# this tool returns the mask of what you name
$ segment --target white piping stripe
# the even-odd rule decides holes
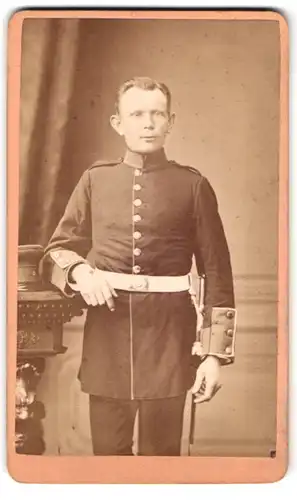
[[[133,362],[133,328],[132,305],[132,292],[129,295],[129,312],[130,334],[130,363],[131,395],[131,399],[134,399],[134,385]],[[133,175],[132,198],[132,273],[135,264],[135,260],[134,251],[135,247],[133,234],[135,229],[134,218],[134,198],[135,190],[134,192],[135,176],[135,169]]]
[[[130,326],[130,365],[131,393],[131,398],[133,401],[134,397],[134,383],[133,364],[133,329],[132,310],[132,293],[130,293],[129,296],[129,306]]]

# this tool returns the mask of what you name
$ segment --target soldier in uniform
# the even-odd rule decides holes
[[[118,91],[115,114],[111,118],[111,126],[125,139],[126,151],[121,160],[96,163],[84,171],[67,205],[65,212],[46,249],[41,265],[42,276],[69,296],[81,293],[87,307],[82,358],[79,375],[82,391],[89,393],[91,431],[94,455],[131,455],[134,423],[137,411],[139,416],[138,455],[180,455],[180,449],[186,392],[192,388],[197,402],[210,401],[218,385],[221,365],[234,361],[234,304],[233,283],[229,252],[215,194],[207,178],[195,168],[183,166],[167,158],[164,147],[166,138],[174,123],[170,92],[166,85],[145,76],[126,81]],[[205,287],[202,337],[200,341],[199,366],[193,370],[192,350],[196,340],[197,314],[190,295],[190,273],[194,255],[199,275],[205,276]],[[89,259],[90,249],[95,257],[93,263]]]

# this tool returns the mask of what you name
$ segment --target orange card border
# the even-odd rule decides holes
[[[8,105],[7,122],[8,128],[7,153],[7,198],[8,220],[7,243],[7,461],[9,474],[17,481],[27,483],[104,483],[152,484],[243,483],[268,483],[280,480],[287,470],[288,452],[288,423],[287,411],[288,389],[288,237],[289,119],[289,79],[288,26],[284,17],[275,11],[213,10],[90,10],[37,10],[18,11],[9,19],[8,34]],[[233,20],[251,20],[274,21],[279,23],[281,57],[280,84],[279,215],[278,336],[277,365],[277,441],[275,458],[191,457],[102,457],[28,456],[16,454],[14,449],[15,387],[17,312],[17,274],[19,166],[20,131],[19,121],[20,105],[20,74],[22,23],[27,18],[61,18],[66,18],[169,19]]]

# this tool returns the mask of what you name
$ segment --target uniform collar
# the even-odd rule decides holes
[[[159,150],[150,154],[145,155],[131,151],[132,150],[127,150],[123,161],[125,164],[137,169],[141,169],[150,170],[161,166],[167,163],[167,158],[163,148]]]

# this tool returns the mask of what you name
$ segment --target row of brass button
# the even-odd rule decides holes
[[[136,241],[141,239],[142,235],[142,233],[138,230],[137,230],[133,232],[133,237]],[[135,264],[132,269],[133,274],[138,274],[141,272],[141,268],[139,265]],[[140,248],[137,247],[133,249],[133,253],[135,257],[139,257],[140,256],[142,252]],[[139,222],[143,219],[142,218],[140,214],[133,214],[133,222]],[[135,207],[139,207],[143,204],[140,198],[136,198],[133,202],[133,203]],[[139,183],[135,183],[133,187],[134,191],[139,191],[143,188],[142,187]],[[138,177],[142,175],[142,171],[136,168],[135,173],[135,177],[136,175]]]

